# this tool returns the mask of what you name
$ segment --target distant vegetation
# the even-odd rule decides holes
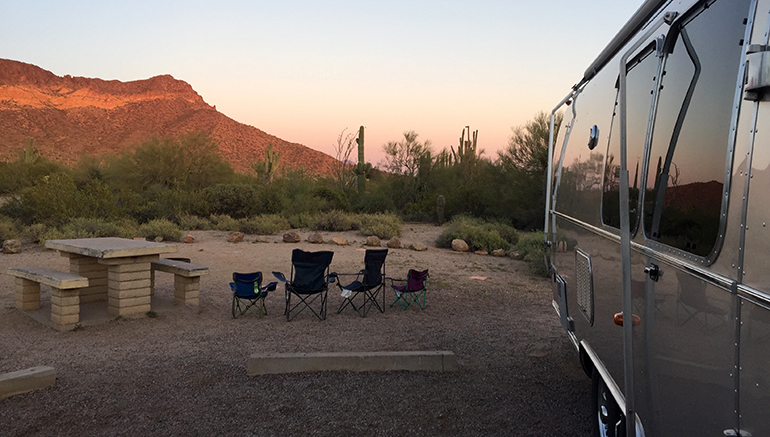
[[[178,240],[184,230],[215,229],[256,234],[274,234],[294,227],[330,231],[355,230],[386,239],[400,234],[402,220],[436,223],[450,221],[438,244],[451,244],[451,238],[464,238],[473,249],[515,248],[520,238],[516,229],[528,231],[543,227],[544,178],[547,162],[548,116],[540,112],[530,122],[513,130],[507,147],[491,159],[477,145],[477,135],[465,128],[457,146],[436,152],[413,131],[405,132],[403,139],[383,145],[387,156],[383,171],[368,164],[359,168],[345,159],[334,176],[320,176],[280,166],[280,155],[268,148],[264,161],[254,162],[252,174],[238,174],[218,154],[216,144],[203,133],[189,133],[176,138],[153,138],[115,157],[85,157],[70,169],[39,156],[30,140],[14,162],[0,162],[0,240],[23,237],[38,241],[50,238],[101,236],[137,236]],[[338,142],[348,158],[354,137],[341,135]],[[355,186],[356,174],[366,174],[365,193],[360,193]]]

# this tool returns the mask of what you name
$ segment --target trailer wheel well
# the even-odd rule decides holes
[[[594,365],[591,359],[582,344],[580,344],[579,349],[579,358],[581,366],[588,378],[592,378],[593,373],[594,369]]]

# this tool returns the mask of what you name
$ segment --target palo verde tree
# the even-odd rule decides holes
[[[512,128],[512,134],[505,149],[498,152],[498,159],[497,166],[500,173],[498,185],[500,202],[498,208],[500,213],[514,218],[514,225],[520,228],[540,228],[543,223],[543,209],[545,190],[545,180],[548,163],[548,143],[550,128],[550,118],[546,113],[541,111],[536,114],[533,118],[522,126]],[[556,137],[563,117],[559,112],[555,117]]]

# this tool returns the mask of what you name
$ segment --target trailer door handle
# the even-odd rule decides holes
[[[663,273],[660,269],[658,265],[654,264],[651,263],[647,268],[646,266],[644,270],[645,274],[649,275],[650,279],[656,282],[657,282],[659,278],[663,276]]]

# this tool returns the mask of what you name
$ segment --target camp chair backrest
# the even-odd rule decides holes
[[[369,286],[377,285],[383,282],[382,268],[389,250],[386,249],[384,250],[366,250],[364,262],[365,266],[362,284]]]
[[[235,293],[239,296],[247,296],[254,295],[261,285],[262,277],[262,272],[256,272],[254,273],[233,273],[233,280],[236,288]]]
[[[425,281],[428,275],[428,270],[418,271],[410,269],[408,273],[407,290],[412,291],[417,291],[422,290],[425,286]]]
[[[305,291],[316,291],[326,289],[327,285],[325,273],[331,263],[334,252],[330,251],[308,252],[298,249],[294,249],[292,253],[292,278],[293,288]]]

